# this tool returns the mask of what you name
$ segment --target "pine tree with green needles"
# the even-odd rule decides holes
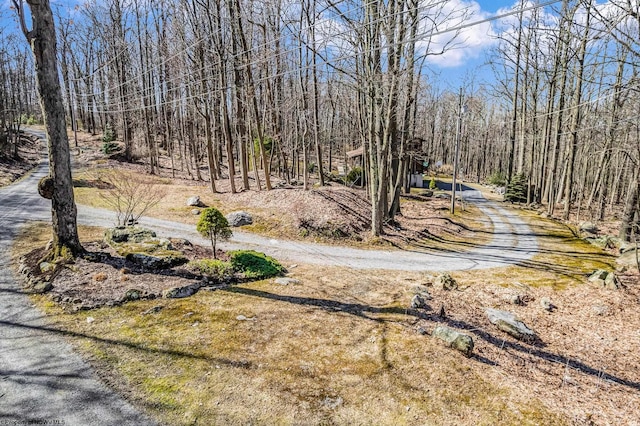
[[[217,259],[216,254],[216,244],[218,240],[227,240],[232,236],[232,232],[230,228],[227,220],[220,211],[212,207],[211,208],[207,208],[203,211],[197,224],[197,230],[203,237],[209,237],[211,241],[214,259]]]
[[[525,174],[521,173],[516,175],[512,178],[511,182],[507,185],[504,197],[504,201],[517,202],[527,202],[527,178]]]

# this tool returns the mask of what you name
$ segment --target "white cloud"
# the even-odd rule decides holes
[[[481,22],[491,15],[483,11],[476,1],[456,0],[447,2],[436,10],[432,9],[424,18],[424,23],[429,22],[430,28],[425,24],[423,32],[428,35],[436,32],[436,36],[426,38],[417,45],[423,52],[429,54],[428,62],[441,68],[450,68],[464,66],[469,60],[476,59],[488,48],[496,43],[495,33],[490,22]],[[477,25],[466,25],[477,22]]]

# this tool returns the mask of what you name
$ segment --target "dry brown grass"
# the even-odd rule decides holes
[[[358,273],[341,268],[300,267],[293,271],[303,284],[284,287],[266,281],[229,288],[223,291],[201,292],[190,299],[131,303],[116,309],[102,309],[69,316],[49,306],[55,326],[87,336],[74,340],[103,371],[117,371],[111,380],[167,424],[247,424],[500,424],[563,424],[562,419],[548,410],[539,400],[526,398],[499,383],[493,383],[483,376],[484,364],[469,360],[416,333],[416,317],[407,314],[405,307],[417,276],[392,277]],[[140,315],[157,304],[164,307],[156,314]],[[237,315],[243,315],[251,320],[237,321]],[[88,315],[95,319],[90,324],[86,320]]]

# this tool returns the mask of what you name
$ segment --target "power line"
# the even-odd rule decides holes
[[[425,39],[460,31],[474,26],[483,24],[527,11],[557,3],[562,0],[553,0],[537,5],[519,9],[512,10],[512,11],[481,20],[455,26],[439,31],[434,31],[430,29],[417,34],[414,38],[410,38],[392,43],[388,43],[378,48],[383,51],[385,48],[402,46],[413,41],[418,42]],[[225,87],[181,97],[180,101],[187,101],[192,99],[210,95],[231,89],[234,85],[230,84]],[[255,80],[254,83],[261,82],[275,77],[284,76],[293,72],[297,72],[312,69],[313,65],[302,66],[294,70],[289,70],[285,71]],[[327,60],[322,60],[317,66],[346,60],[355,58],[362,52],[352,52],[341,56],[333,57]],[[115,110],[100,110],[106,113],[120,113],[138,111],[140,107],[132,107],[130,108]],[[247,66],[251,66],[259,64],[268,59],[258,59],[242,65]],[[173,101],[166,101],[168,102],[155,103],[151,106],[157,107],[175,102]],[[143,101],[149,99],[151,95],[145,95],[136,98]],[[213,64],[205,69],[208,71],[213,70],[219,64]],[[297,51],[298,47],[286,51],[289,53]],[[152,94],[154,97],[158,88],[150,88],[155,92]],[[184,78],[184,74],[175,78]],[[341,34],[346,34],[350,32],[345,32]],[[252,51],[247,48],[247,52]]]

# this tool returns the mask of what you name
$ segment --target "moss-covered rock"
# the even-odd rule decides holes
[[[468,335],[457,331],[449,327],[443,325],[439,325],[432,331],[432,336],[446,343],[448,346],[461,352],[467,357],[472,356],[474,345],[473,339]]]
[[[600,269],[591,274],[588,281],[596,284],[603,288],[613,290],[619,289],[622,285],[616,275],[612,272]]]
[[[134,242],[139,243],[152,238],[156,238],[156,233],[152,230],[136,226],[129,226],[125,227],[121,226],[121,227],[110,228],[105,231],[104,240],[106,243],[112,246],[115,244],[127,242]]]
[[[153,270],[160,269],[166,269],[186,263],[188,260],[182,253],[175,251],[166,251],[168,252],[151,254],[141,253],[130,253],[126,255],[126,259],[145,268]]]
[[[448,274],[443,274],[438,276],[434,282],[434,286],[439,289],[446,290],[456,290],[458,287],[458,283]]]
[[[487,315],[491,323],[495,325],[499,329],[516,338],[516,339],[528,341],[531,340],[535,340],[536,336],[533,330],[532,330],[522,322],[512,313],[496,309],[486,309]]]

